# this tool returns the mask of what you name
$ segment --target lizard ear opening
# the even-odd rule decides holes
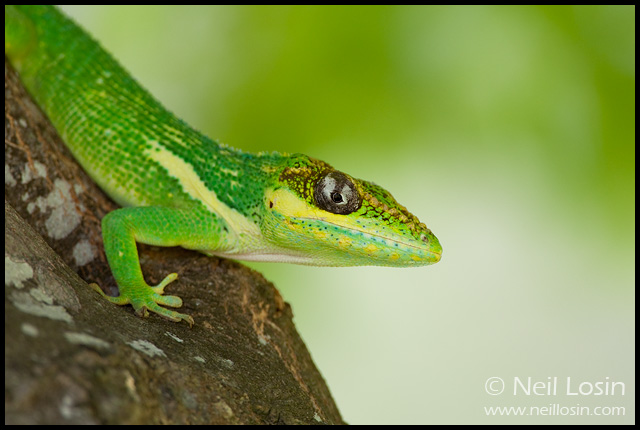
[[[337,171],[332,171],[318,181],[314,188],[314,199],[317,206],[321,209],[336,214],[348,214],[354,212],[360,208],[362,204],[362,199],[351,179],[341,172]]]

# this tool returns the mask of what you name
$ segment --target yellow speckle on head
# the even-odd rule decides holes
[[[341,248],[345,249],[352,245],[352,239],[349,238],[345,236],[343,236],[339,239],[338,243]]]
[[[287,226],[290,230],[296,231],[300,230],[299,225],[290,221],[291,220],[285,220],[285,222]]]
[[[367,252],[367,253],[372,254],[378,251],[378,247],[376,245],[370,244],[363,249]]]
[[[420,261],[423,259],[417,255],[413,254],[415,255],[411,255],[411,259],[415,261]]]
[[[300,175],[307,176],[311,174],[311,170],[309,167],[303,166],[305,167],[290,167],[284,170],[286,174]]]
[[[326,239],[328,235],[328,233],[324,231],[319,231],[315,232],[315,237],[319,239]]]

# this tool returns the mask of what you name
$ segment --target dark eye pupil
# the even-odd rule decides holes
[[[331,193],[331,198],[333,202],[337,203],[341,203],[344,201],[343,197],[340,193],[334,192],[335,193]]]

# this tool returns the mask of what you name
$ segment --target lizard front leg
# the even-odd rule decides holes
[[[144,280],[140,265],[136,242],[159,246],[182,246],[186,248],[196,248],[204,246],[214,248],[220,236],[220,225],[215,218],[195,218],[192,210],[154,206],[150,207],[130,207],[118,209],[107,214],[102,221],[102,228],[105,252],[120,293],[118,297],[107,296],[95,283],[90,285],[110,302],[120,305],[131,304],[138,315],[147,316],[150,311],[176,322],[184,320],[192,326],[194,322],[191,316],[167,309],[162,306],[177,308],[182,306],[182,300],[179,296],[163,295],[165,287],[177,278],[177,273],[168,274],[157,286],[150,286]]]

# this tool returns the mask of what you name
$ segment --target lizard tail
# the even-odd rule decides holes
[[[15,5],[5,5],[5,53],[15,67],[20,70],[24,59],[29,57],[29,54],[37,48],[37,32],[33,20]]]

